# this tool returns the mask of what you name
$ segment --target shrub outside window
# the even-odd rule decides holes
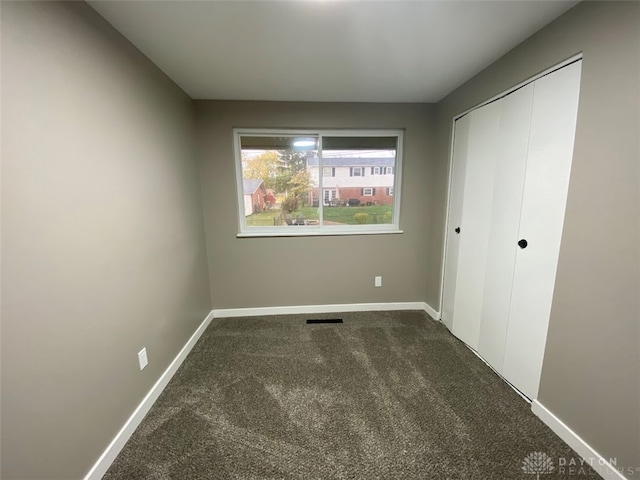
[[[282,236],[399,233],[400,186],[403,134],[400,130],[368,131],[274,130],[234,129],[238,204],[239,236]]]

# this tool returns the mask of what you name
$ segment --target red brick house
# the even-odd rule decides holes
[[[259,213],[265,210],[266,203],[265,198],[267,194],[267,190],[262,179],[243,179],[244,209],[246,217],[254,213]]]
[[[393,199],[395,180],[395,157],[389,157],[349,158],[339,157],[337,158],[323,158],[322,199],[324,205],[347,204],[359,201],[361,205],[393,205]],[[307,160],[307,166],[312,182],[317,185],[318,181],[318,158],[312,158]],[[313,188],[310,201],[318,202],[318,188]]]

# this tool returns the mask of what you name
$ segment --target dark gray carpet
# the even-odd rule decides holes
[[[593,471],[558,472],[558,458],[580,458],[529,411],[531,407],[441,325],[420,312],[370,312],[310,316],[314,318],[344,318],[344,325],[306,325],[307,314],[217,320],[209,327],[105,476],[105,480],[167,479],[536,479],[535,468],[541,479],[570,478],[597,478]],[[555,467],[552,474],[530,466],[530,473],[523,472],[523,459],[533,451],[549,455]]]

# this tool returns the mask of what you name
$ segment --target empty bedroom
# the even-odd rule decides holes
[[[4,1],[0,2],[1,162],[0,477],[7,480],[316,479],[635,479],[640,473],[640,1],[384,1],[326,0]]]

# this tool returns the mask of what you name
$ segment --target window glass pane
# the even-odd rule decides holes
[[[396,232],[399,224],[393,213],[399,205],[395,203],[396,171],[401,162],[398,153],[402,133],[398,131],[374,132],[334,132],[310,131],[236,130],[238,172],[241,176],[238,180],[241,234],[256,235],[329,234]]]
[[[277,136],[241,135],[240,138],[244,216],[247,227],[307,226],[319,224],[318,197],[318,164],[309,167],[307,160],[311,158],[317,158],[317,136],[309,135],[291,136]]]
[[[352,150],[375,151],[384,150],[395,151],[397,148],[397,136],[339,136],[333,137],[323,136],[323,150]]]
[[[322,136],[322,161],[324,168],[332,167],[334,173],[332,177],[323,176],[323,188],[324,192],[323,203],[323,224],[330,227],[336,227],[348,225],[362,225],[391,224],[394,220],[393,216],[394,206],[393,188],[395,184],[395,170],[397,158],[397,137],[353,137]],[[327,201],[327,195],[332,197]]]

